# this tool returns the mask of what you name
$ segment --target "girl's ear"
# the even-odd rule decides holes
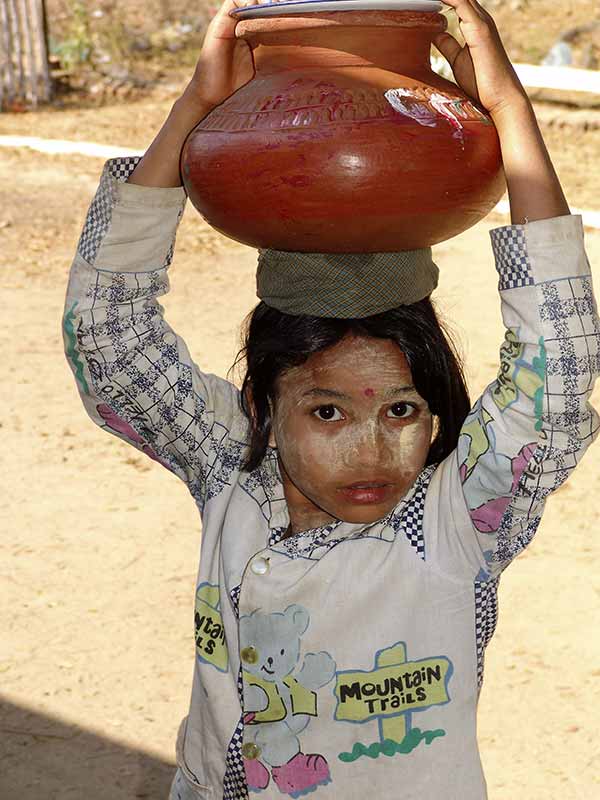
[[[270,414],[271,418],[271,422],[269,434],[268,445],[273,448],[277,448],[277,443],[274,431],[273,419],[274,417],[274,410],[273,405],[271,401],[269,401]]]
[[[251,417],[253,429],[256,427],[257,415],[253,396],[252,387],[249,382],[245,388],[245,401]],[[277,446],[272,424],[271,422],[268,444],[271,447],[276,448]],[[271,416],[271,420],[273,417],[273,405],[269,402]]]
[[[257,417],[256,411],[251,384],[248,382],[244,389],[244,399],[245,405],[248,410],[250,414],[253,427],[255,426]]]

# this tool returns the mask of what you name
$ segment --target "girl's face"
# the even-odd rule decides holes
[[[277,448],[293,533],[320,526],[336,519],[357,523],[372,523],[389,513],[409,489],[425,464],[432,437],[432,417],[427,403],[416,391],[406,358],[395,342],[371,337],[346,336],[338,344],[312,356],[302,365],[292,369],[279,378],[276,406],[274,410],[271,444]]]

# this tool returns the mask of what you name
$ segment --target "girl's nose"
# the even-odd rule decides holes
[[[385,449],[385,442],[380,429],[377,423],[369,423],[355,430],[354,447],[349,448],[348,457],[348,461],[356,465],[361,465],[366,468],[377,466],[381,462]]]

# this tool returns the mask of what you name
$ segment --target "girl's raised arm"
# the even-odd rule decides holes
[[[487,109],[493,120],[499,135],[508,190],[513,225],[567,215],[570,211],[541,134],[532,106],[503,47],[497,28],[490,14],[475,0],[443,0],[446,4],[453,7],[457,14],[465,43],[464,48],[448,33],[439,34],[434,43],[450,64],[458,84]]]
[[[236,20],[228,13],[236,8],[259,4],[257,0],[226,0],[209,25],[193,77],[180,98],[176,102],[168,118],[141,161],[128,179],[129,183],[152,187],[181,187],[180,168],[180,154],[187,136],[203,117],[251,79],[255,73],[251,51],[246,42],[235,38]]]
[[[456,9],[467,44],[462,48],[451,35],[441,34],[435,43],[451,64],[457,81],[491,113],[499,133],[514,224],[491,231],[506,333],[500,352],[499,375],[474,406],[462,428],[457,454],[447,459],[437,479],[445,482],[445,495],[464,496],[453,506],[460,534],[457,539],[450,526],[448,538],[439,538],[440,560],[452,559],[484,583],[497,574],[529,544],[538,526],[547,496],[564,483],[598,433],[600,420],[588,401],[600,368],[600,328],[589,265],[585,252],[581,217],[571,215],[527,97],[504,50],[492,18],[475,0],[444,0]],[[462,492],[452,491],[458,481]]]
[[[167,270],[172,260],[175,238],[186,200],[179,176],[180,152],[188,133],[209,111],[253,76],[252,54],[245,43],[233,39],[234,22],[227,13],[236,6],[252,4],[255,0],[227,0],[209,27],[195,74],[144,157],[111,159],[105,167],[101,182],[90,207],[71,270],[64,317],[65,348],[87,413],[99,426],[134,445],[185,480],[199,505],[226,485],[233,469],[240,466],[244,452],[247,426],[239,406],[237,389],[227,381],[198,371],[186,346],[165,321],[158,298],[169,290]]]

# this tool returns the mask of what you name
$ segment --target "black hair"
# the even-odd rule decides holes
[[[428,454],[427,464],[439,463],[456,447],[461,427],[471,407],[461,360],[449,335],[438,318],[430,299],[426,298],[414,304],[398,307],[373,316],[357,319],[340,319],[289,315],[267,306],[262,300],[246,318],[242,346],[234,366],[245,361],[246,369],[241,392],[241,407],[249,421],[251,431],[250,450],[243,468],[248,471],[256,470],[266,454],[272,423],[271,409],[276,405],[278,378],[292,368],[303,364],[312,355],[335,345],[348,335],[389,339],[396,342],[404,354],[410,367],[416,390],[428,404],[431,412],[437,419],[437,429]]]

